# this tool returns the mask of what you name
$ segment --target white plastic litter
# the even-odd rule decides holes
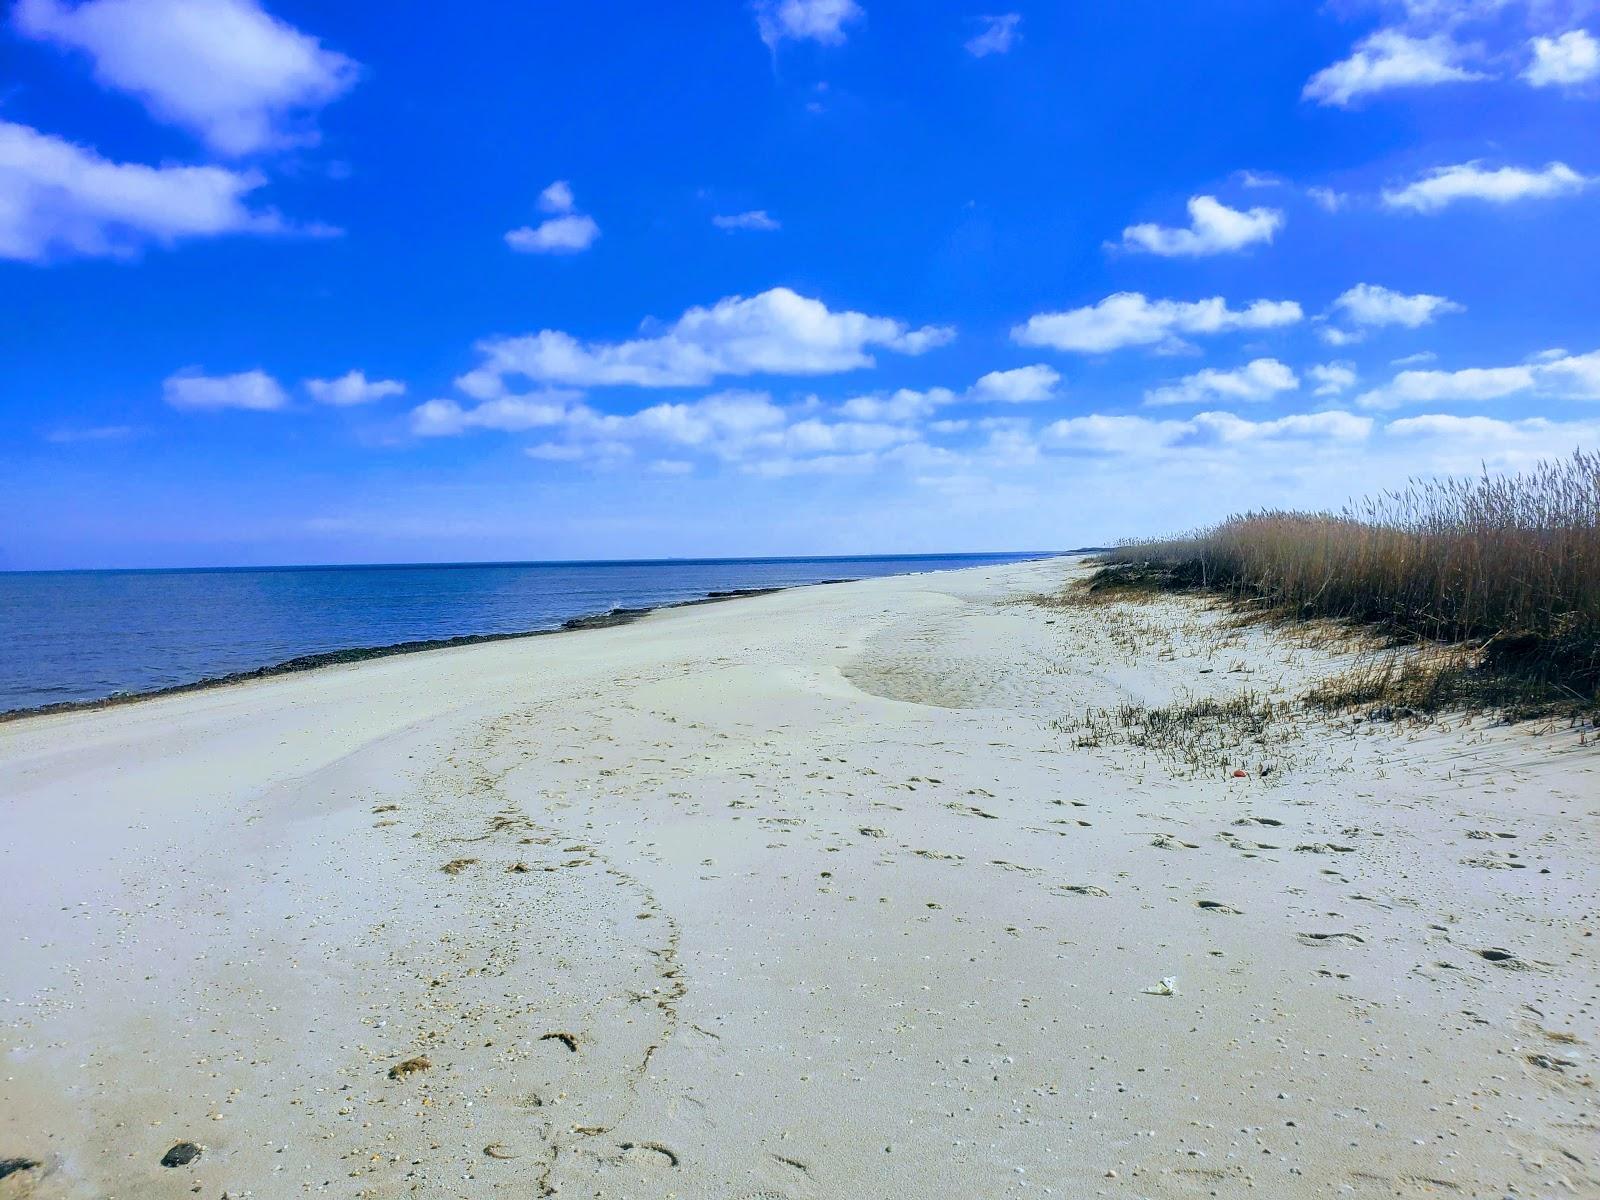
[[[1142,989],[1143,993],[1158,996],[1173,996],[1178,994],[1176,977],[1163,977],[1158,983]]]

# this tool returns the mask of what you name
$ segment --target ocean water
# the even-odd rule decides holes
[[[974,555],[224,569],[0,573],[0,712],[156,690],[267,667],[304,656],[466,636],[519,633],[558,627],[568,619],[619,609],[645,608],[702,598],[711,592],[804,584],[1021,561],[1039,554]]]

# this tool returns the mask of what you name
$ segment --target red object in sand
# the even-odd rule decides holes
[[[1247,777],[1247,772],[1242,769],[1235,769],[1232,774],[1234,778],[1243,778]]]

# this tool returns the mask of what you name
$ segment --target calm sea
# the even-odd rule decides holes
[[[1024,560],[1038,555],[1019,554],[715,560],[0,573],[0,712],[160,689],[266,667],[306,655],[466,636],[517,633],[558,627],[566,620],[616,609],[645,608],[701,598],[713,592],[949,569]]]

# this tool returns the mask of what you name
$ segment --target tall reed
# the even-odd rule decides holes
[[[1424,480],[1350,504],[1338,512],[1256,511],[1181,537],[1123,543],[1104,558],[1113,568],[1103,582],[1132,581],[1141,569],[1161,574],[1170,586],[1197,586],[1225,591],[1266,609],[1308,617],[1340,618],[1370,624],[1410,640],[1477,644],[1489,673],[1514,673],[1593,703],[1600,674],[1600,454],[1580,451],[1519,474]]]

